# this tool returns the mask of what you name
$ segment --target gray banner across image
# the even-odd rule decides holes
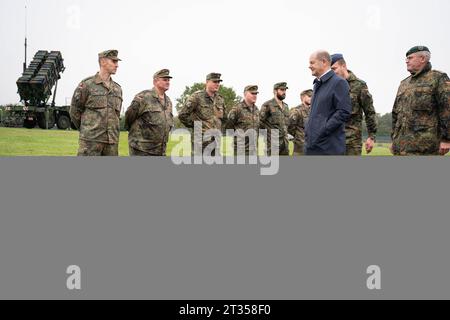
[[[261,176],[258,166],[230,165],[215,166],[175,165],[168,159],[0,158],[0,299],[219,299],[223,300],[334,299],[450,299],[450,265],[449,163],[447,158],[315,158],[281,159],[279,173],[274,176]],[[79,266],[81,290],[68,290],[68,266]],[[368,290],[369,266],[379,266],[381,290]]]

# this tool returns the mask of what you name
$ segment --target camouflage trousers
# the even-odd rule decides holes
[[[401,141],[399,142],[394,141],[392,146],[394,155],[397,156],[439,156],[439,144],[437,143],[426,145],[409,146],[408,144],[402,146]]]
[[[279,155],[282,156],[289,156],[289,142],[286,136],[285,138],[281,138],[279,144]],[[266,142],[267,148],[267,155],[270,156],[271,156],[272,152],[272,145],[270,135],[269,136]]]
[[[436,156],[440,156],[439,152],[426,154],[422,153],[409,153],[403,152],[405,153],[394,153],[394,156],[405,157],[410,157],[414,156],[415,157],[427,157],[432,156],[430,157]]]
[[[129,155],[133,157],[161,157],[166,155],[160,154],[153,154],[140,150],[130,147],[129,148]]]
[[[111,144],[96,142],[91,141],[79,140],[79,146],[78,157],[92,157],[103,156],[118,157],[118,144]]]
[[[305,155],[304,150],[304,144],[301,144],[297,142],[294,142],[294,150],[293,155],[296,156],[303,156]]]
[[[211,153],[211,156],[216,156],[216,148],[218,144],[218,143],[213,137],[211,140],[202,142],[202,155],[204,154],[205,150],[207,147],[212,148],[214,147],[214,149]],[[191,141],[192,150],[191,148],[191,153],[194,157],[195,155],[195,143],[193,138]]]
[[[258,143],[256,140],[256,143],[251,143],[250,139],[247,137],[245,137],[244,146],[244,155],[247,156],[256,156],[258,153]],[[238,149],[243,147],[239,145],[238,139],[235,136],[233,143],[234,156],[238,156],[239,151],[242,151]]]
[[[249,148],[245,148],[244,153],[245,154],[239,154],[240,150],[239,151],[238,146],[234,145],[233,150],[234,153],[233,154],[234,157],[239,156],[258,156],[258,150],[252,150]]]
[[[362,154],[362,144],[358,144],[360,145],[347,145],[346,148],[346,156],[361,156]]]

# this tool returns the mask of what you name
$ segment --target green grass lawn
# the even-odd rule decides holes
[[[5,128],[0,127],[0,157],[28,156],[76,156],[78,148],[78,131],[43,130],[39,129]],[[119,151],[120,156],[128,156],[128,136],[126,132],[121,132],[120,138]],[[378,144],[370,156],[389,156],[389,144]],[[168,155],[177,143],[178,139],[171,139],[168,146]],[[230,150],[231,143],[231,139],[224,139],[224,149]],[[291,154],[292,152],[292,142],[291,144]]]

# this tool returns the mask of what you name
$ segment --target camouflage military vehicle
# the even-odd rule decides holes
[[[17,81],[18,92],[20,96],[22,104],[20,105],[6,106],[2,116],[2,125],[8,127],[16,127],[21,126],[32,129],[37,125],[43,129],[51,129],[56,125],[59,129],[64,130],[73,127],[70,120],[69,110],[70,106],[55,106],[55,102],[57,87],[57,83],[65,69],[62,56],[59,51],[38,51],[35,55],[29,66],[25,69],[22,75]],[[49,100],[52,95],[52,88],[55,88],[52,101],[49,105]]]

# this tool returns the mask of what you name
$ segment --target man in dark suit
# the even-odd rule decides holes
[[[331,69],[331,57],[329,53],[325,51],[319,51],[312,54],[310,58],[310,67],[312,75],[316,77],[314,84],[314,92],[311,105],[311,112],[310,117],[305,129],[305,155],[345,155],[346,151],[346,144],[345,125],[350,119],[352,110],[350,94],[350,89],[347,81],[337,76]]]

